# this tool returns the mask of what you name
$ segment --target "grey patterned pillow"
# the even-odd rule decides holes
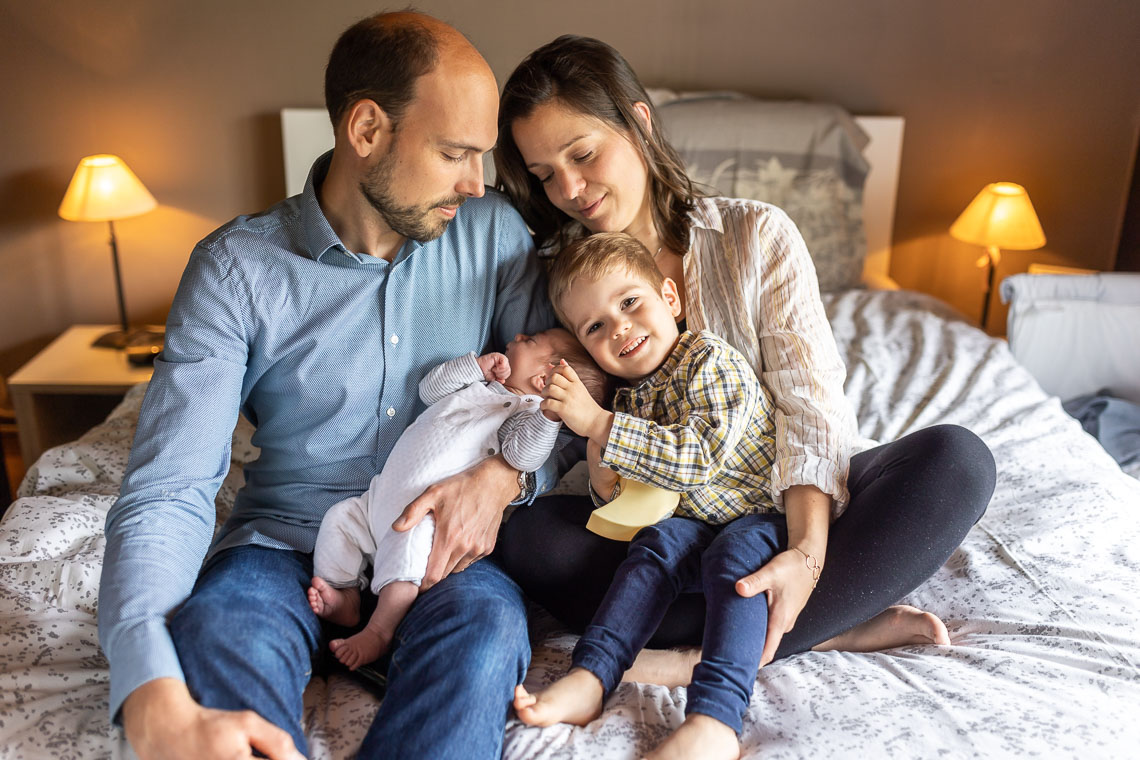
[[[691,178],[712,194],[761,200],[782,208],[797,225],[812,256],[823,292],[859,286],[867,247],[862,222],[863,184],[869,167],[861,152],[868,138],[845,110],[832,104],[756,100],[736,93],[699,93],[679,94],[663,90],[650,90],[668,138],[681,155]]]

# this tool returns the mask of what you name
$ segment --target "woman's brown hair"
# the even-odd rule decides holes
[[[506,192],[534,233],[537,247],[552,246],[557,250],[583,234],[582,226],[572,221],[549,201],[539,180],[528,171],[511,132],[514,121],[530,116],[535,108],[554,99],[572,110],[599,119],[626,136],[642,155],[648,168],[653,221],[665,247],[681,254],[688,250],[689,214],[696,194],[678,155],[662,134],[655,108],[629,64],[614,48],[596,39],[574,35],[564,35],[533,52],[517,66],[504,87],[498,118],[498,141],[494,155],[498,187]],[[641,101],[649,108],[652,130],[646,128],[633,106]]]

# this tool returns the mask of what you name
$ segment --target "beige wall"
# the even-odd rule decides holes
[[[527,51],[565,31],[598,36],[621,48],[647,84],[680,88],[731,88],[766,97],[832,99],[854,112],[904,115],[907,127],[895,236],[899,247],[892,272],[901,283],[944,297],[972,316],[980,312],[980,271],[970,267],[977,250],[953,242],[944,231],[982,185],[1000,178],[1027,185],[1050,240],[1047,250],[1007,256],[1001,274],[1022,270],[1033,260],[1111,269],[1140,115],[1140,4],[1127,0],[987,0],[784,0],[773,2],[738,0],[580,0],[573,2],[421,0],[418,6],[458,25],[482,49],[501,80]],[[276,113],[282,106],[320,106],[323,63],[337,34],[353,20],[378,8],[372,2],[157,0],[2,0],[0,62],[4,82],[0,123],[0,372],[7,375],[48,338],[73,322],[115,321],[114,291],[104,225],[63,222],[54,213],[78,158],[96,152],[120,153],[160,200],[159,210],[118,224],[128,308],[133,321],[162,321],[192,244],[215,226],[240,213],[256,211],[280,197],[283,184]],[[1000,326],[1003,311],[997,308],[990,324]]]

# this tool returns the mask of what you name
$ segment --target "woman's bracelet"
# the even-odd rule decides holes
[[[798,547],[791,547],[804,556],[806,566],[812,574],[813,580],[813,591],[817,585],[822,569],[822,567],[814,556],[805,552]]]

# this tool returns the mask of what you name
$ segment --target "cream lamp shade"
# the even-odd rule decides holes
[[[62,200],[58,213],[63,219],[71,221],[108,221],[127,218],[145,213],[155,208],[157,204],[155,199],[137,177],[118,156],[107,154],[97,154],[81,159]]]
[[[92,345],[124,350],[138,346],[145,348],[161,345],[161,334],[144,328],[131,331],[127,317],[114,221],[143,214],[157,208],[156,200],[136,176],[117,155],[99,154],[81,158],[57,212],[64,219],[70,221],[107,223],[114,270],[120,324],[118,329],[100,336]]]
[[[976,245],[1014,250],[1031,250],[1045,246],[1046,238],[1025,188],[1017,184],[1009,182],[998,182],[987,185],[971,202],[951,226],[950,233],[956,239]]]

